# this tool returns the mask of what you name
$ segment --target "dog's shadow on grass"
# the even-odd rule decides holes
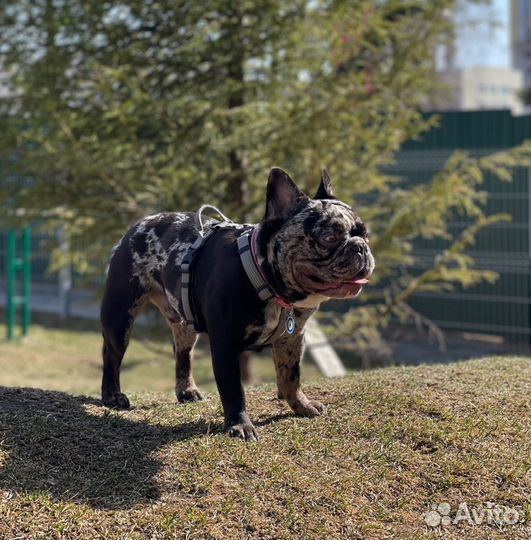
[[[82,502],[96,508],[112,509],[129,508],[137,504],[159,499],[159,492],[154,479],[161,465],[152,454],[167,443],[203,436],[210,430],[206,422],[200,421],[168,426],[129,419],[127,414],[107,414],[105,409],[87,406],[100,404],[94,398],[74,397],[62,392],[0,387],[0,452],[0,488],[7,492],[22,494],[32,497],[47,494],[54,500]]]

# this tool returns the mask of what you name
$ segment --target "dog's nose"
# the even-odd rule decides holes
[[[365,242],[361,241],[355,241],[353,245],[353,249],[355,253],[366,254],[367,252],[367,246]]]

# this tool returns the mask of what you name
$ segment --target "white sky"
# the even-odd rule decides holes
[[[460,24],[459,37],[457,43],[457,66],[462,67],[483,66],[510,67],[510,33],[509,29],[510,17],[510,0],[492,0],[492,6],[472,6],[467,8],[466,12],[458,17]]]

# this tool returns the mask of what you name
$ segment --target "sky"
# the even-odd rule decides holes
[[[492,6],[469,6],[464,14],[459,16],[459,37],[457,43],[457,66],[462,67],[485,66],[510,67],[510,35],[509,31],[510,13],[510,0],[492,0]]]

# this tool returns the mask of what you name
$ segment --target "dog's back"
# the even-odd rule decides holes
[[[168,212],[149,216],[141,220],[131,227],[113,250],[109,264],[108,281],[113,281],[113,274],[119,275],[119,279],[123,279],[127,276],[131,280],[136,281],[147,292],[162,287],[160,275],[163,269],[168,264],[172,264],[177,271],[184,256],[191,245],[199,235],[192,213],[182,213]]]

